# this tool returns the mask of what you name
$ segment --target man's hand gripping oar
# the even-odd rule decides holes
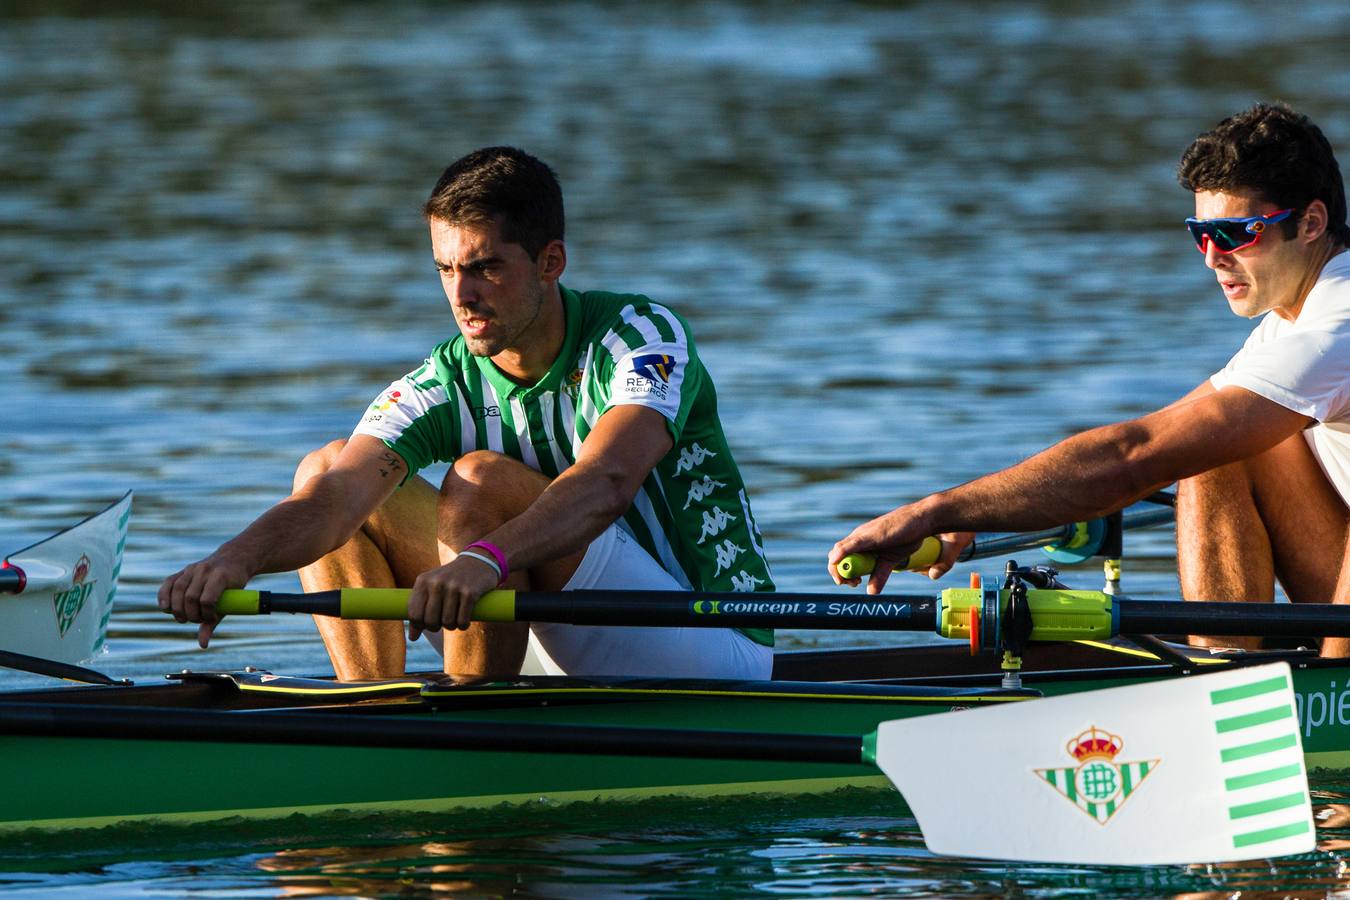
[[[828,557],[828,571],[836,584],[858,585],[868,575],[867,592],[874,595],[881,592],[892,571],[897,569],[923,571],[932,579],[938,579],[950,570],[962,552],[975,538],[975,532],[948,532],[934,536],[924,517],[911,505],[894,510],[861,525],[833,546]],[[857,563],[863,555],[875,559],[870,571]]]

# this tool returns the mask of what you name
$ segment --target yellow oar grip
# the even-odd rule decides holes
[[[517,622],[516,615],[515,590],[495,590],[489,592],[479,599],[475,606],[472,617],[474,621],[489,622]]]
[[[406,588],[346,588],[339,591],[319,592],[312,594],[288,594],[268,593],[270,612],[307,613],[332,616],[337,615],[344,619],[387,620],[406,620],[410,590]],[[515,592],[511,590],[494,590],[483,596],[476,604],[472,618],[476,621],[493,622],[516,622]],[[262,592],[254,590],[225,590],[215,607],[220,615],[256,615],[263,611]]]
[[[383,589],[361,588],[348,588],[341,591],[341,618],[346,619],[371,619],[394,620],[406,619],[410,590],[403,588]],[[489,592],[479,599],[472,615],[473,621],[492,622],[515,622],[515,592],[511,590],[495,590]]]
[[[223,615],[257,615],[259,611],[259,591],[254,590],[230,589],[222,592],[216,607],[218,614]]]
[[[907,570],[925,570],[940,558],[942,547],[941,542],[938,538],[930,536],[924,539],[920,547],[896,568]],[[872,573],[877,562],[874,555],[863,553],[846,555],[835,567],[842,578],[863,577]]]
[[[340,616],[344,619],[391,620],[406,620],[410,590],[405,588],[345,588],[341,590],[340,607]]]

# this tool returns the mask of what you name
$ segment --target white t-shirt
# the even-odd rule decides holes
[[[1231,385],[1242,387],[1291,410],[1313,418],[1318,423],[1303,433],[1320,465],[1344,501],[1350,504],[1350,252],[1341,252],[1326,264],[1295,321],[1290,322],[1271,312],[1265,315],[1227,365],[1209,379],[1216,390]]]

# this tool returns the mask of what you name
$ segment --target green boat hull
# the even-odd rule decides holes
[[[876,768],[863,762],[690,756],[674,744],[668,754],[560,750],[543,737],[529,750],[377,745],[394,722],[455,742],[457,734],[483,726],[562,733],[592,728],[756,734],[765,737],[866,735],[882,721],[993,704],[1032,702],[1024,693],[999,690],[985,661],[963,662],[958,655],[916,651],[862,663],[824,654],[792,664],[842,678],[856,675],[848,666],[875,665],[894,676],[883,684],[782,681],[757,683],[671,682],[580,683],[572,680],[540,679],[508,684],[402,690],[385,697],[305,691],[313,682],[212,677],[199,682],[151,687],[70,688],[0,695],[7,710],[33,709],[51,722],[18,734],[0,712],[0,830],[90,828],[128,821],[195,822],[238,817],[271,818],[336,811],[442,811],[550,801],[557,803],[680,795],[807,794],[888,784]],[[1308,769],[1350,769],[1350,666],[1291,658]],[[1048,656],[1026,674],[1026,687],[1051,695],[1176,676],[1176,670],[1102,650],[1092,669]],[[64,733],[78,712],[100,709],[115,718],[163,720],[156,730],[110,727]],[[227,739],[174,732],[174,721],[186,711],[209,712],[209,725],[234,731]],[[306,721],[346,716],[351,730],[332,739],[303,734]],[[261,718],[296,729],[296,739],[274,740],[249,733]],[[916,686],[904,667],[949,670]]]

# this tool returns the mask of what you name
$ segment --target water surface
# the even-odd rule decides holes
[[[1013,2],[596,4],[511,2],[380,6],[318,2],[205,5],[13,1],[0,11],[0,327],[9,340],[0,360],[0,549],[14,550],[135,488],[135,510],[105,671],[140,679],[183,667],[325,672],[329,663],[306,620],[228,621],[207,653],[152,605],[158,580],[228,538],[287,490],[298,458],[351,430],[368,400],[454,330],[433,269],[418,207],[444,165],[478,145],[518,143],[557,167],[568,202],[570,287],[644,292],[683,311],[694,325],[783,590],[824,590],[827,546],[865,517],[1017,460],[1072,432],[1167,404],[1223,365],[1250,325],[1232,316],[1180,224],[1191,203],[1172,178],[1176,157],[1195,134],[1256,99],[1284,98],[1313,115],[1344,155],[1350,148],[1344,44],[1350,8],[1338,3]],[[357,847],[272,835],[269,847],[175,856],[153,841],[118,862],[68,862],[18,878],[32,890],[97,887],[103,893],[427,892],[442,884],[488,895],[772,893],[816,894],[1171,893],[1294,884],[1316,892],[1340,877],[1337,850],[1288,869],[1211,873],[974,866],[928,856],[909,825],[874,810],[771,810],[708,835],[700,813],[655,813],[648,824],[541,822],[517,835],[446,825]],[[1130,538],[1125,587],[1142,597],[1175,595],[1174,552],[1167,531]],[[784,646],[888,641],[892,636],[785,633]],[[262,586],[292,588],[293,574],[260,580]],[[1090,568],[1074,584],[1096,587]]]

